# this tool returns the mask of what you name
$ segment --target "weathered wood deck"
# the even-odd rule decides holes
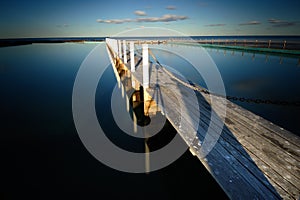
[[[211,98],[209,94],[201,93],[188,88],[172,78],[154,63],[149,63],[150,69],[150,86],[146,90],[148,94],[152,97],[165,115],[183,139],[190,147],[190,151],[196,156],[207,169],[231,199],[299,199],[300,195],[300,138],[295,135],[260,117],[221,97],[215,97],[214,101],[218,102],[214,108],[211,107]],[[141,57],[135,55],[135,63],[138,63],[130,77],[143,85],[143,73]],[[206,134],[208,134],[211,140],[218,140],[209,153],[203,157],[203,152],[201,149]],[[226,115],[217,117],[223,107],[224,102],[227,106]],[[113,60],[117,54],[112,55],[110,50],[108,52]],[[130,68],[129,64],[125,64],[129,72]],[[197,137],[193,138],[193,133],[197,133]],[[116,76],[119,76],[116,69],[114,69]],[[223,117],[225,118],[224,127],[222,119]],[[207,131],[210,126],[211,130],[207,133]]]

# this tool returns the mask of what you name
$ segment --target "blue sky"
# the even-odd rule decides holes
[[[1,27],[0,38],[37,37],[62,37],[85,36],[109,36],[114,35],[122,31],[143,27],[162,27],[179,31],[187,35],[300,35],[300,16],[299,12],[300,4],[300,0],[268,0],[254,1],[232,0],[209,0],[205,1],[183,0],[154,0],[150,1],[142,0],[105,1],[95,0],[78,1],[74,0],[29,0],[25,1],[15,0],[1,0],[0,5],[0,25]]]

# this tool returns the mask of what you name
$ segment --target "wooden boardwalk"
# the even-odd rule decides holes
[[[300,138],[293,134],[223,98],[219,97],[214,97],[214,106],[212,110],[211,98],[210,95],[193,90],[180,83],[173,78],[155,63],[149,62],[149,86],[146,90],[160,108],[160,109],[190,148],[191,152],[198,157],[201,162],[216,180],[226,193],[230,199],[299,199],[300,195]],[[123,64],[118,56],[118,52],[111,47],[110,41],[108,41],[108,53],[111,59],[117,79],[120,80],[118,68],[120,63],[129,74],[130,79],[138,82],[143,85],[143,68],[141,60],[143,58],[136,54],[134,60],[136,65],[134,71],[130,72],[130,64]],[[211,141],[216,141],[214,146],[207,155],[203,150],[203,142],[205,137],[209,137]],[[227,105],[226,115],[218,116],[222,111],[224,103]],[[206,135],[209,128],[209,135]],[[194,137],[195,132],[197,137]]]

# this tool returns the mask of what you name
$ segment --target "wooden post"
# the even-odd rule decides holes
[[[122,41],[118,40],[118,55],[120,59],[122,54],[121,51],[122,53],[121,48],[121,42]]]
[[[123,53],[124,54],[123,57],[124,55],[123,59],[124,57],[123,61],[125,65],[127,62],[127,57],[126,44],[126,40],[123,40]]]
[[[131,68],[131,72],[135,72],[135,64],[134,49],[134,43],[132,40],[130,43],[130,58]],[[135,81],[131,76],[131,84],[134,89],[136,89],[136,85]]]
[[[148,88],[149,86],[149,61],[148,48],[148,44],[143,44],[142,47],[143,51],[142,49],[143,63],[143,85],[144,89]]]
[[[151,102],[151,98],[147,92],[146,89],[149,88],[149,59],[148,48],[148,44],[144,44],[142,45],[143,67],[143,90],[144,108],[144,114],[145,116],[149,116],[149,112]]]
[[[134,52],[134,43],[132,40],[130,43],[130,56],[131,68],[131,72],[135,72],[135,67]]]
[[[271,40],[269,40],[268,47],[269,49],[271,45]]]

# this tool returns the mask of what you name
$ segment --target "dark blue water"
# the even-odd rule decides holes
[[[1,164],[1,180],[0,199],[82,199],[101,198],[112,199],[156,199],[160,198],[171,199],[183,195],[187,198],[200,198],[204,195],[208,195],[212,198],[227,197],[197,159],[187,152],[178,160],[166,168],[149,174],[132,174],[116,171],[104,165],[95,159],[85,148],[79,138],[73,121],[72,110],[72,90],[77,71],[84,59],[97,44],[37,44],[33,45],[0,48],[0,117],[1,123],[0,130]],[[96,107],[100,123],[106,126],[107,134],[118,135],[124,134],[113,124],[109,107],[111,94],[116,82],[112,69],[108,67],[99,83],[96,95]],[[99,60],[107,55],[99,55]],[[101,114],[108,114],[102,119]],[[170,128],[165,131],[174,131]]]

